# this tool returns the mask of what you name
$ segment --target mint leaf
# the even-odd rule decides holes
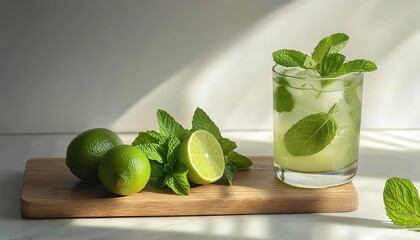
[[[229,161],[226,161],[226,163],[224,171],[224,177],[225,175],[227,182],[228,180],[229,185],[232,185],[234,178],[236,174],[237,170],[233,163]]]
[[[290,84],[285,77],[281,76],[276,76],[274,79],[275,82],[279,85],[290,87]],[[284,74],[283,71],[282,74]]]
[[[157,119],[159,127],[160,133],[164,139],[169,139],[170,136],[175,136],[182,140],[187,131],[186,129],[182,127],[182,125],[177,122],[171,115],[164,111],[160,109],[157,112]]]
[[[283,49],[277,51],[272,54],[273,58],[273,60],[278,64],[287,67],[294,67],[309,68],[313,68],[317,65],[316,61],[309,56],[301,52],[295,50],[287,49]]]
[[[193,116],[192,122],[192,126],[193,130],[205,130],[213,134],[216,139],[218,140],[221,138],[221,134],[219,129],[216,125],[211,119],[205,112],[205,111],[200,108],[196,108],[196,109]]]
[[[377,69],[376,65],[371,61],[363,59],[358,59],[344,63],[345,58],[344,55],[338,54],[346,45],[349,39],[348,35],[341,33],[335,33],[324,38],[319,42],[310,56],[297,50],[283,49],[273,52],[273,60],[278,64],[287,67],[298,67],[306,69],[316,69],[322,77],[337,77],[352,72],[369,72]],[[323,87],[329,85],[332,81],[325,81]],[[281,84],[275,79],[277,83]]]
[[[346,74],[352,72],[370,72],[376,70],[377,68],[376,64],[371,61],[363,59],[358,59],[354,60],[344,63],[340,69],[340,73],[341,75]]]
[[[145,143],[159,143],[159,133],[155,131],[151,130],[149,131],[143,132],[139,132],[138,136],[135,139],[132,144],[132,146],[136,146]]]
[[[317,45],[314,50],[312,54],[312,58],[319,63],[323,60],[324,56],[329,53],[337,53],[341,51],[345,46],[349,39],[348,35],[347,35],[343,33],[336,33],[322,39]]]
[[[168,142],[167,161],[171,166],[174,166],[175,163],[177,158],[178,158],[178,154],[181,143],[181,142],[178,138],[174,137],[170,137],[169,141]]]
[[[163,163],[163,158],[160,152],[164,150],[162,150],[160,145],[156,143],[144,143],[136,146],[145,153],[146,157],[150,160],[154,160],[160,163]]]
[[[248,158],[234,151],[233,151],[226,155],[228,161],[233,164],[236,168],[238,170],[240,170],[248,168],[253,164],[251,160]]]
[[[284,142],[285,146],[289,153],[295,156],[305,156],[314,154],[319,152],[325,148],[332,141],[336,134],[337,125],[332,115],[337,105],[335,103],[328,113],[323,112],[309,115],[303,118],[296,123],[285,133],[284,138]]]
[[[393,177],[387,180],[384,189],[383,194],[383,198],[387,215],[389,216],[393,223],[400,226],[411,227],[420,227],[420,202],[417,190],[411,181],[406,179]]]
[[[295,106],[295,101],[292,95],[289,91],[285,86],[277,86],[274,92],[273,97],[273,106],[274,110],[280,113],[283,112],[289,112],[293,110]]]
[[[345,56],[341,54],[337,53],[329,53],[327,54],[326,54],[322,61],[317,70],[322,77],[327,77],[339,71],[339,70],[342,66],[345,60]],[[323,84],[326,81],[322,81]]]
[[[165,185],[172,189],[176,194],[181,195],[189,195],[190,193],[190,185],[188,180],[187,177],[188,170],[184,167],[184,169],[179,171],[170,173],[165,177],[164,181],[164,185]]]
[[[222,138],[224,137],[220,138],[218,142],[219,142],[223,151],[224,155],[226,155],[235,149],[236,149],[237,146],[236,143],[226,138]]]
[[[160,178],[165,176],[166,175],[163,169],[163,165],[162,164],[155,161],[148,161],[150,162],[151,170],[151,177],[154,178]]]

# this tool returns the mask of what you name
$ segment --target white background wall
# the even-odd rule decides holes
[[[367,74],[365,80],[362,128],[420,128],[420,51],[420,1],[412,0],[391,1],[377,0],[325,0],[319,1],[301,0],[289,1],[267,0],[165,0],[136,1],[84,0],[60,1],[53,0],[13,1],[0,0],[0,133],[78,132],[93,127],[107,127],[122,132],[127,132],[156,128],[155,112],[159,108],[166,110],[188,127],[194,109],[198,106],[203,108],[223,130],[242,129],[271,129],[271,80],[272,52],[281,48],[294,48],[310,53],[320,38],[335,32],[345,32],[351,37],[343,52],[349,59],[366,58],[375,61],[379,68],[376,72]]]

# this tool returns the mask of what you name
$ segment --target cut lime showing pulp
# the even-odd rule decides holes
[[[225,164],[222,148],[217,140],[210,132],[203,130],[198,130],[194,132],[182,143],[179,155],[179,161],[187,167],[189,171],[188,174],[188,179],[192,182],[198,184],[203,184],[212,183],[220,179],[223,175]]]

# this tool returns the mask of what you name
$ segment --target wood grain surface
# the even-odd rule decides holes
[[[296,213],[319,213],[352,211],[358,209],[358,194],[352,183],[348,183],[342,186],[324,189],[305,189],[288,186],[277,179],[274,174],[272,157],[251,157],[254,164],[250,169],[238,172],[232,186],[221,183],[216,183],[192,187],[190,196],[177,196],[168,189],[156,189],[152,187],[147,187],[139,193],[133,195],[120,197],[112,194],[99,184],[89,184],[79,180],[71,174],[65,164],[64,158],[43,158],[31,159],[27,161],[25,171],[21,199],[21,213],[23,218],[64,218],[97,217],[155,216],[208,215],[249,214]]]

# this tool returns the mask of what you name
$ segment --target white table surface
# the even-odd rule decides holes
[[[359,171],[354,183],[359,193],[360,208],[354,212],[329,214],[284,214],[217,216],[171,217],[98,218],[90,219],[58,219],[36,220],[22,219],[20,215],[20,199],[25,161],[35,157],[64,157],[67,145],[75,135],[67,134],[0,135],[0,239],[91,239],[199,239],[279,239],[344,240],[348,239],[391,240],[420,239],[420,232],[416,232],[394,226],[386,216],[382,198],[382,192],[386,180],[394,176],[412,179],[416,186],[420,188],[420,130],[363,130],[361,136],[361,146],[359,158]],[[225,132],[223,135],[237,142],[239,152],[248,155],[272,155],[272,136],[270,131],[248,131],[246,132]],[[130,144],[136,134],[120,134],[125,142]]]

